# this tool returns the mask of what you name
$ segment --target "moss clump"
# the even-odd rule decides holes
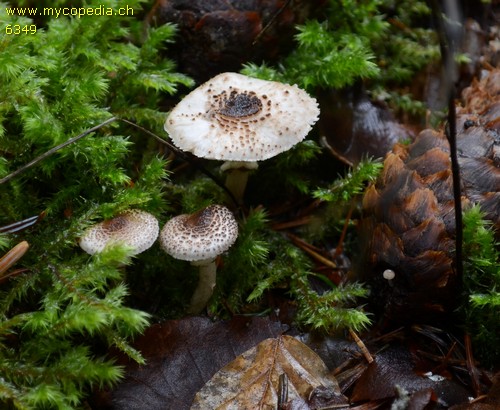
[[[243,71],[247,74],[263,78],[295,83],[309,90],[317,88],[342,88],[362,79],[369,79],[375,84],[402,84],[410,79],[420,69],[433,60],[437,60],[439,53],[435,34],[431,29],[417,27],[415,22],[430,15],[430,10],[425,3],[408,1],[398,2],[374,0],[367,1],[345,0],[330,0],[323,18],[309,21],[299,27],[296,36],[297,48],[275,67],[264,65],[249,64]]]
[[[149,322],[149,313],[127,306],[130,292],[125,276],[126,267],[137,262],[131,259],[126,250],[118,247],[91,258],[75,245],[86,226],[130,208],[141,208],[157,215],[168,207],[163,195],[166,178],[166,161],[149,148],[151,144],[121,123],[112,124],[66,147],[0,187],[0,226],[42,213],[46,216],[30,229],[4,235],[11,246],[22,240],[29,241],[30,249],[15,268],[20,269],[0,284],[0,402],[20,408],[75,408],[91,387],[114,384],[124,371],[105,356],[108,348],[113,345],[141,363],[143,357],[129,345],[130,338],[142,332]],[[0,177],[4,177],[40,154],[115,115],[123,115],[154,130],[160,130],[165,116],[157,108],[162,93],[174,93],[179,86],[189,86],[193,81],[175,71],[172,62],[161,57],[160,48],[174,37],[175,29],[170,24],[143,34],[142,24],[131,16],[92,16],[77,18],[60,17],[38,22],[36,34],[5,35],[7,25],[30,25],[35,23],[25,17],[4,15],[6,3],[1,3],[0,48]],[[119,1],[93,1],[86,6],[95,7],[101,5],[115,9],[122,5]],[[131,0],[127,5],[139,13],[142,1]],[[4,240],[2,250],[8,249]]]
[[[500,258],[499,245],[495,240],[495,234],[490,222],[484,219],[484,215],[477,205],[464,212],[464,252],[465,256],[464,271],[464,288],[466,300],[464,306],[466,318],[466,330],[471,336],[474,348],[479,358],[483,363],[492,367],[500,363],[500,322],[497,317],[500,310]]]

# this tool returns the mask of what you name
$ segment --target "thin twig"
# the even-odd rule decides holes
[[[473,389],[475,393],[476,397],[478,397],[482,394],[480,386],[477,368],[473,357],[471,339],[469,334],[465,334],[464,340],[466,355],[466,364],[469,375],[471,379]]]
[[[305,225],[310,223],[312,218],[308,215],[292,220],[283,222],[275,223],[270,227],[274,230],[284,230],[290,228],[294,228],[296,227]]]
[[[453,181],[453,191],[454,201],[455,221],[456,231],[455,235],[456,248],[455,252],[457,277],[462,281],[463,275],[463,219],[462,215],[460,171],[457,153],[456,132],[456,110],[454,98],[454,89],[451,89],[449,99],[448,126],[446,129],[447,133],[446,133],[450,146],[450,152]]]
[[[46,211],[42,211],[40,214],[32,216],[16,222],[0,227],[0,233],[13,233],[21,231],[30,227],[41,221],[46,215]]]
[[[4,255],[0,260],[0,276],[16,263],[20,259],[22,258],[29,248],[29,245],[27,241],[22,241],[15,246]]]
[[[348,210],[345,220],[342,232],[338,242],[338,244],[332,257],[333,260],[335,260],[343,253],[344,247],[344,243],[347,233],[348,226],[351,219],[354,208],[354,203],[352,202]]]
[[[317,261],[330,268],[335,269],[339,268],[336,263],[327,258],[320,254],[318,248],[314,247],[298,237],[288,232],[287,235],[293,243]]]
[[[437,0],[431,0],[431,6],[433,14],[436,21],[442,59],[445,70],[445,88],[447,93],[448,111],[448,123],[446,129],[446,134],[450,147],[450,154],[453,185],[453,189],[456,233],[455,234],[455,265],[458,281],[463,281],[463,223],[462,216],[460,171],[458,162],[456,136],[457,132],[456,127],[456,109],[455,105],[456,89],[456,82],[458,78],[458,71],[455,60],[455,55],[460,39],[460,35],[459,28],[453,27],[451,23],[457,17],[452,15],[457,13],[456,4],[448,3],[444,3],[449,7],[447,17],[450,22],[445,22]]]
[[[366,361],[370,364],[374,361],[373,357],[368,350],[366,346],[356,333],[352,328],[349,328],[349,332],[350,334],[353,338],[355,342],[360,349],[364,356]]]
[[[1,284],[8,281],[11,278],[17,276],[22,273],[31,271],[27,268],[21,268],[10,271],[9,273],[3,274],[0,277],[0,284]]]
[[[274,22],[278,16],[282,13],[285,8],[290,4],[291,0],[287,0],[280,8],[271,18],[268,22],[261,30],[255,38],[253,42],[252,41],[252,46],[253,46],[259,41],[262,36],[269,28]]]
[[[110,123],[115,121],[118,118],[114,117],[111,118],[96,126],[91,128],[76,136],[69,139],[63,143],[59,145],[48,150],[48,151],[29,162],[0,180],[0,185],[11,180],[11,179],[27,170],[59,150],[73,143],[95,131]]]
[[[277,409],[284,409],[288,402],[288,383],[289,383],[287,375],[285,373],[281,373],[279,377],[278,394],[278,403]]]

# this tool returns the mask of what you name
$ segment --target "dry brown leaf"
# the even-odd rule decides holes
[[[276,409],[278,402],[278,394],[280,374],[287,375],[288,400],[294,400],[300,398],[307,400],[312,391],[319,388],[331,390],[343,404],[347,402],[346,398],[341,394],[339,386],[334,377],[330,375],[327,367],[317,354],[304,344],[293,337],[284,335],[276,338],[267,339],[242,354],[219,371],[214,376],[196,395],[191,409],[236,409],[241,410]]]
[[[98,408],[112,408],[116,410],[185,410],[189,409],[195,395],[206,382],[220,369],[236,357],[265,339],[281,334],[286,328],[280,323],[271,321],[267,318],[237,316],[229,321],[215,322],[205,317],[193,317],[165,322],[153,325],[135,342],[134,347],[140,350],[148,362],[145,366],[140,366],[133,362],[121,360],[119,364],[126,364],[126,377],[113,391],[106,405]]]

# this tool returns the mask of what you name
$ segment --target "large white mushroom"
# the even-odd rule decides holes
[[[245,170],[257,168],[257,161],[265,160],[289,149],[305,138],[319,117],[318,103],[303,90],[294,85],[262,80],[235,73],[227,72],[218,75],[200,86],[186,96],[170,113],[165,123],[165,129],[176,146],[199,157],[226,161],[221,169],[230,171],[225,184],[233,193],[237,199],[241,202],[248,174]],[[240,172],[232,170],[244,170]]]
[[[160,245],[168,254],[177,259],[188,261],[193,265],[199,267],[199,280],[198,285],[192,297],[188,313],[195,314],[201,312],[212,295],[216,282],[216,257],[229,249],[236,240],[238,235],[238,225],[231,211],[222,205],[212,205],[193,214],[185,214],[177,216],[168,221],[160,233]]]
[[[80,247],[86,252],[92,255],[103,251],[105,247],[114,244],[123,244],[131,249],[131,255],[136,255],[150,248],[157,239],[159,232],[159,224],[157,219],[152,215],[144,211],[138,210],[129,210],[111,219],[99,223],[87,229],[79,240]]]

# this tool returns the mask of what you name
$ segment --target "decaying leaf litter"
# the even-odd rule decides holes
[[[406,333],[402,329],[380,341],[373,340],[367,347],[383,346],[380,351],[374,350],[374,362],[368,363],[356,343],[338,338],[331,338],[313,334],[288,336],[282,334],[291,331],[288,327],[267,318],[234,317],[230,322],[213,322],[207,318],[195,317],[153,326],[137,343],[150,364],[142,367],[131,362],[127,380],[112,393],[115,408],[138,409],[145,405],[152,409],[165,408],[165,403],[170,403],[171,408],[243,408],[276,408],[280,391],[285,388],[290,406],[301,405],[303,409],[336,408],[348,408],[350,403],[370,403],[377,406],[388,406],[400,393],[408,400],[423,400],[419,396],[425,394],[424,405],[450,407],[467,401],[470,392],[460,381],[450,377],[450,370],[461,369],[461,377],[466,378],[465,355],[462,347],[457,346],[444,357],[439,354],[454,343],[444,332],[431,328],[415,328]],[[395,343],[411,336],[416,346]],[[429,350],[423,351],[414,350],[420,344],[429,346]],[[444,367],[443,360],[449,362]]]
[[[414,359],[415,351],[409,348],[410,355],[406,354],[404,348],[402,355],[396,352],[389,356],[388,362],[384,362],[383,350],[379,352],[380,343],[369,346],[376,360],[367,366],[354,345],[349,352],[351,357],[339,365],[341,369],[349,369],[345,373],[337,368],[333,372],[340,380],[339,384],[342,388],[342,392],[347,392],[350,385],[354,387],[350,397],[352,401],[367,401],[368,405],[381,406],[388,405],[396,396],[395,403],[402,405],[421,406],[433,404],[439,406],[466,401],[466,390],[457,387],[451,382],[451,387],[447,388],[447,395],[436,394],[439,385],[422,383],[422,378],[427,378],[433,382],[440,383],[442,377],[450,377],[449,369],[468,369],[469,375],[478,371],[470,353],[469,347],[466,340],[466,346],[462,348],[459,340],[445,340],[447,336],[439,335],[439,330],[428,328],[412,328],[413,333],[423,335],[434,342],[437,352],[429,350],[423,351],[416,350],[418,359],[425,357],[433,363],[434,370],[419,374],[420,370],[414,370],[420,365],[424,368],[430,367],[420,363],[415,364]],[[294,396],[295,385],[291,383],[289,375],[293,372],[282,371],[278,376],[271,377],[275,383],[269,383],[277,394],[269,403],[270,406],[274,406],[274,399],[284,408],[323,408],[327,406],[334,406],[335,396],[340,396],[340,391],[329,382],[325,382],[319,389],[317,384],[313,389],[310,385],[305,389],[310,393],[302,397]],[[253,357],[248,363],[260,362],[252,356],[259,349],[275,351],[283,340],[287,340],[292,344],[294,339],[288,339],[289,336],[282,336],[281,332],[272,338],[256,343],[244,353],[242,357]],[[376,383],[379,379],[380,375],[389,374],[392,368],[396,369],[394,375],[401,381],[394,389],[389,381],[387,390],[383,390],[384,385],[379,388]],[[4,270],[9,269],[12,255],[18,260],[26,250],[25,245],[23,249],[15,247],[1,262]],[[294,306],[287,299],[270,303],[284,308],[288,304],[288,309],[282,309],[286,313],[281,318],[286,319],[292,319]],[[392,280],[398,277],[398,270],[386,269],[389,267],[384,265],[384,283],[390,285]],[[310,254],[322,265],[321,255],[324,251],[313,246],[307,246]],[[464,122],[464,129],[483,125],[486,121],[478,120],[470,120],[473,124],[469,126],[468,118]],[[340,267],[337,260],[327,266],[337,273],[343,269],[349,270],[348,265]],[[160,393],[156,402],[152,400],[151,405],[155,403],[159,405],[166,400],[170,402],[170,398]],[[338,258],[343,253],[337,248],[333,255],[326,253],[326,260]],[[495,396],[494,391],[485,399],[485,406],[494,403]],[[345,156],[334,151],[327,141],[324,145],[333,151],[336,157],[344,160]],[[289,227],[302,226],[307,217],[301,222],[290,221]],[[297,240],[293,242],[306,249],[305,241]],[[262,393],[262,400],[258,402],[267,406],[266,395]],[[189,394],[193,394],[197,392],[192,390],[186,395],[184,404],[188,403]],[[358,361],[356,365],[343,363],[354,359]],[[395,332],[394,338],[401,338],[404,333]],[[488,386],[488,377],[487,373],[482,373],[483,383],[485,378]],[[363,340],[370,342],[370,335],[364,335]],[[495,215],[495,201],[491,200],[493,208],[492,214]],[[267,354],[262,357],[268,358],[278,357],[271,354]],[[312,203],[309,209],[313,209],[318,206],[318,203]],[[159,376],[155,373],[148,382],[149,383]],[[9,272],[9,276],[14,273],[23,273],[23,269],[19,271]],[[387,271],[392,271],[395,275],[385,275]],[[306,358],[308,354],[304,353],[298,355]],[[241,360],[241,356],[236,356],[235,361]],[[416,367],[407,366],[411,361]],[[115,396],[115,404],[119,400],[119,396]],[[406,373],[408,377],[408,381],[403,377]],[[54,271],[56,275],[60,275],[55,268]],[[381,114],[382,121],[387,121]],[[495,153],[491,153],[493,161]],[[281,224],[282,230],[286,222]],[[292,320],[284,320],[288,324]],[[303,345],[304,352],[308,349]],[[393,120],[387,120],[388,125]],[[491,128],[491,125],[486,125],[486,128]],[[299,380],[298,385],[305,380]],[[219,259],[218,264],[224,263]],[[374,115],[379,115],[376,110]],[[205,376],[204,381],[209,381]],[[480,388],[475,393],[480,393]],[[296,361],[300,366],[300,360]],[[455,393],[449,393],[455,389]],[[370,390],[372,383],[374,387]],[[339,278],[342,280],[342,273]],[[386,338],[386,342],[391,338]],[[315,362],[311,358],[310,362]],[[226,366],[231,367],[231,363]],[[335,367],[327,366],[331,369]]]

